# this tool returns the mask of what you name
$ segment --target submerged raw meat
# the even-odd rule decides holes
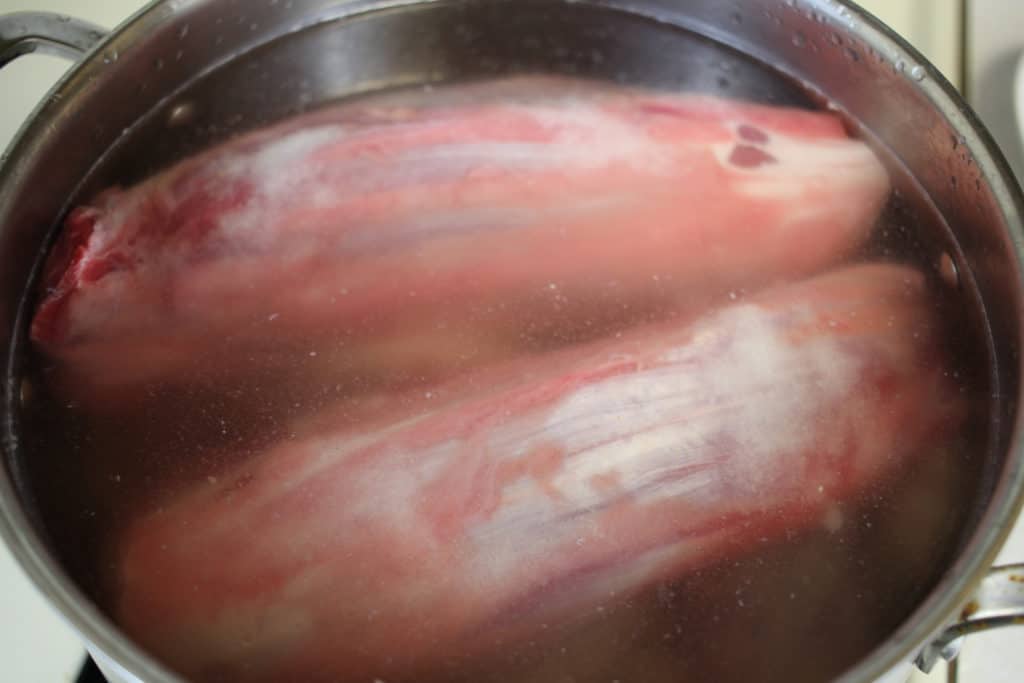
[[[774,290],[703,317],[688,327],[657,325],[583,347],[453,380],[408,406],[345,428],[350,416],[325,414],[296,427],[295,435],[232,473],[178,496],[127,529],[119,554],[120,594],[116,615],[131,634],[177,668],[202,680],[412,680],[447,656],[471,656],[590,613],[602,602],[817,524],[842,525],[837,503],[855,498],[944,440],[961,423],[964,407],[944,376],[938,337],[920,273],[897,265],[859,266]]]
[[[390,372],[420,374],[595,335],[598,329],[649,319],[659,310],[698,309],[728,292],[813,273],[849,254],[867,235],[889,190],[887,173],[867,146],[848,137],[839,118],[826,113],[760,106],[706,96],[659,94],[525,78],[490,96],[425,106],[392,103],[331,108],[228,142],[127,190],[113,189],[74,211],[47,267],[44,294],[31,327],[32,338],[68,373],[67,385],[83,399],[146,382],[174,382],[209,373],[271,373],[275,364],[307,356],[307,378]]]

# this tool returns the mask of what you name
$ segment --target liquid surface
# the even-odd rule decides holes
[[[296,304],[258,313],[270,343],[257,349],[243,333],[199,336],[209,345],[177,355],[169,373],[148,373],[171,355],[144,356],[138,374],[87,382],[75,373],[102,352],[61,359],[50,336],[26,385],[26,433],[40,436],[28,446],[44,522],[64,560],[94,598],[146,639],[145,627],[125,616],[124,539],[166,507],[188,517],[190,495],[274,465],[267,455],[327,434],[343,445],[402,421],[444,416],[445,387],[500,399],[518,387],[544,386],[576,363],[589,373],[591,353],[636,354],[646,340],[669,338],[662,330],[734,330],[737,340],[760,327],[714,319],[714,311],[763,306],[764,291],[799,309],[808,294],[799,283],[850,264],[886,262],[908,264],[921,274],[928,319],[934,321],[926,357],[939,359],[943,386],[968,408],[942,440],[905,454],[906,463],[839,496],[809,517],[772,510],[782,525],[755,535],[739,534],[720,548],[706,541],[693,552],[708,557],[698,562],[668,563],[673,569],[581,601],[565,615],[499,633],[497,648],[443,647],[422,667],[404,670],[383,657],[350,680],[379,673],[383,681],[646,681],[715,680],[816,681],[836,676],[886,638],[927,593],[965,531],[986,440],[987,357],[967,282],[950,277],[942,257],[951,252],[946,230],[896,165],[887,172],[895,191],[875,222],[872,218],[863,237],[838,242],[804,263],[799,241],[750,249],[748,236],[724,245],[720,254],[680,249],[663,261],[620,245],[629,259],[602,261],[599,255],[569,251],[550,268],[585,257],[614,270],[614,278],[573,284],[572,274],[538,279],[545,291],[516,299],[496,289],[509,314],[495,314],[487,300],[467,308],[459,297],[437,295],[435,307],[418,303],[431,293],[400,279],[408,269],[423,279],[418,263],[398,262],[388,272],[402,283],[401,300],[420,299],[375,316],[396,294],[387,291],[356,323],[309,343],[309,326],[296,335],[271,333]],[[515,81],[368,97],[353,102],[340,118],[353,126],[412,118],[420,108],[435,112],[477,107],[548,107],[549,122],[568,96],[579,110],[554,127],[589,132],[578,114],[619,91],[602,86],[543,82]],[[628,210],[652,218],[679,213],[672,194],[652,192],[650,156],[632,173],[585,175],[609,137],[568,141],[561,157],[557,139],[521,158],[570,173],[537,177],[551,186],[502,199],[535,212],[549,190],[556,208],[542,235],[574,221],[560,213],[570,198],[635,183],[645,203]],[[764,170],[791,184],[812,156],[798,153],[790,168],[779,134],[765,123],[744,128],[730,111],[724,167],[742,173]],[[732,356],[720,366],[696,350],[702,388],[721,380],[720,394],[733,397],[759,369],[797,367],[769,352],[775,336],[753,333],[749,368]],[[752,420],[752,469],[727,481],[762,481],[761,464],[790,441],[784,410],[776,418]],[[114,348],[127,367],[158,339],[173,345],[184,327],[159,328],[159,315],[133,343]],[[207,680],[260,680],[265,643],[242,668],[192,668]],[[517,241],[487,238],[466,254],[477,259],[503,248],[541,272],[546,267],[542,251],[516,253]],[[292,519],[277,538],[283,548],[303,537],[309,517],[281,508]],[[417,642],[439,631],[438,623],[419,623],[393,632]],[[418,169],[423,160],[405,153],[446,148],[405,140],[399,156]],[[579,595],[580,580],[570,580],[541,601],[557,607],[565,595]],[[625,283],[632,274],[644,286],[594,297],[610,279]],[[244,295],[234,293],[204,325],[228,319]],[[256,480],[271,497],[303,461],[278,481]],[[857,424],[850,439],[864,441],[878,424]],[[816,417],[809,424],[823,435],[840,422]],[[378,542],[383,555],[404,546],[402,537]],[[830,381],[843,355],[821,361]],[[799,379],[781,375],[768,385],[801,387]],[[700,287],[681,287],[678,282],[697,269]],[[752,279],[749,274],[774,257],[777,266]],[[629,393],[625,385],[607,385],[614,401]],[[172,667],[183,668],[172,647],[161,653]],[[482,153],[460,182],[491,161]],[[374,255],[373,230],[365,231],[360,243]],[[435,225],[402,217],[403,224],[429,231]],[[387,135],[379,143],[380,159],[392,154]],[[671,381],[676,387],[696,375],[688,370]],[[703,209],[717,211],[725,200],[710,198]],[[503,135],[510,124],[503,122],[484,136]],[[685,146],[670,130],[662,144]],[[647,107],[641,128],[661,114]],[[243,662],[252,644],[239,634]],[[536,529],[538,544],[556,532]],[[448,489],[431,494],[443,500],[456,494]],[[276,296],[272,279],[260,295]],[[531,621],[515,612],[503,622]],[[395,222],[381,221],[374,229],[386,232]],[[230,505],[215,519],[232,520]],[[436,201],[427,193],[413,207]],[[241,353],[245,371],[232,370]],[[923,415],[937,408],[922,400]],[[254,521],[249,533],[267,531]],[[652,385],[641,385],[640,403]],[[739,450],[726,444],[713,453]]]

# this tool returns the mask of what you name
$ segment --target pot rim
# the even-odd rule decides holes
[[[959,617],[959,609],[970,600],[976,588],[992,567],[1024,505],[1024,406],[1018,403],[1009,435],[1003,470],[984,514],[955,559],[929,594],[892,634],[864,659],[837,679],[837,683],[864,683],[877,679],[899,664],[913,659],[926,643]],[[916,65],[925,70],[925,77],[915,85],[964,139],[1005,218],[1004,246],[1013,255],[1014,277],[1018,294],[1024,291],[1024,194],[1006,159],[985,125],[957,90],[922,54],[876,17],[850,0],[834,2],[814,0],[815,4],[824,5],[837,20],[844,19],[841,5],[846,5],[861,24],[853,30],[861,40],[879,53],[905,60],[909,72]],[[1017,335],[1024,333],[1024,305],[1018,300]],[[1024,377],[1023,366],[1018,369],[1018,380]]]
[[[1014,417],[1004,470],[974,533],[928,596],[887,639],[837,680],[841,683],[866,683],[911,660],[928,640],[945,626],[991,567],[1024,503],[1024,411],[1019,406]],[[1017,291],[1024,293],[1024,196],[1007,162],[988,131],[952,85],[911,45],[865,10],[848,0],[800,0],[801,4],[815,8],[879,53],[925,69],[926,77],[914,85],[963,137],[1006,219],[1005,247],[1012,251]],[[121,632],[66,575],[30,522],[10,476],[0,478],[0,535],[31,582],[79,635],[103,669],[152,683],[184,683],[181,679]],[[124,55],[151,31],[181,20],[178,13],[209,0],[154,0],[97,43],[81,60],[72,66],[28,118],[0,163],[0,179],[15,176],[20,159],[31,157],[43,132],[77,98],[86,97],[87,83],[105,67],[103,55],[112,50]],[[410,5],[444,3],[449,0],[348,0],[338,3],[322,21],[334,21],[375,10]],[[614,6],[634,14],[659,18],[639,7],[619,7],[617,0],[556,0],[591,6]],[[707,26],[684,26],[726,44],[731,44],[721,33],[707,31]],[[14,444],[8,414],[4,450],[10,451]],[[1017,321],[1020,337],[1024,339],[1024,314]],[[17,405],[16,396],[7,395],[7,406]],[[7,382],[9,395],[15,383]]]

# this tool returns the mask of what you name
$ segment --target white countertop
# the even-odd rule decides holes
[[[0,546],[0,593],[4,607],[0,612],[0,661],[4,662],[5,679],[22,683],[58,683],[74,681],[85,653],[76,637],[57,614],[49,608],[5,549]],[[906,36],[958,85],[961,59],[960,42],[961,19],[958,0],[859,0],[861,4]],[[33,56],[18,60],[0,71],[0,89],[4,102],[0,109],[0,150],[12,138],[21,122],[67,67],[67,62],[51,57]],[[962,683],[996,683],[1020,680],[1024,664],[1019,631],[1008,629],[1001,633],[972,638],[965,647],[961,675]],[[48,10],[73,15],[106,27],[112,27],[145,4],[144,0],[0,0],[0,13],[27,10]],[[1024,561],[1024,526],[1019,525],[1001,556],[1000,561]],[[939,673],[919,680],[944,681],[944,672]],[[1016,6],[1017,0],[986,0]],[[1022,26],[1024,21],[1009,25]],[[1019,41],[1024,45],[1023,31]]]

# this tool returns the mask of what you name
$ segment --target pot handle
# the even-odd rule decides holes
[[[38,52],[77,60],[108,34],[106,30],[92,24],[64,15],[45,12],[21,12],[0,16],[0,68],[17,58],[26,54]]]
[[[939,659],[954,660],[959,653],[963,637],[972,633],[1010,625],[1024,625],[1024,564],[1012,564],[993,568],[981,583],[972,597],[961,610],[958,622],[948,627],[921,651],[915,661],[916,666],[925,673],[929,673]]]

